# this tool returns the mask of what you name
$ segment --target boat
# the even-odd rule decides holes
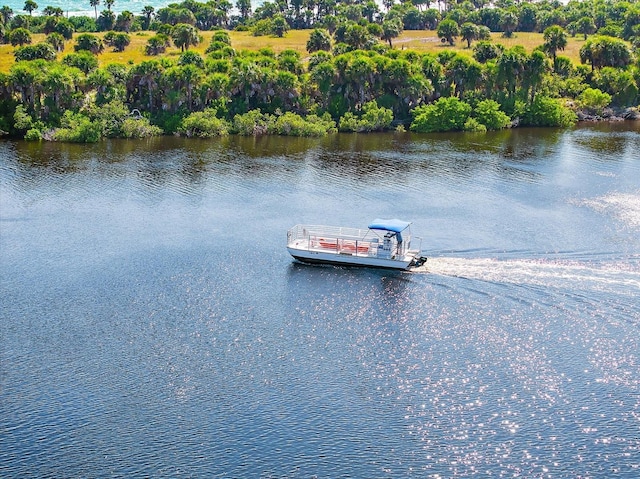
[[[287,249],[294,259],[304,263],[373,267],[405,270],[423,265],[428,259],[420,254],[421,238],[411,236],[411,222],[397,219],[374,219],[366,229],[343,227],[297,224],[287,231]]]

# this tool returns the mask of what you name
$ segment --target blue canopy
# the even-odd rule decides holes
[[[401,232],[410,226],[411,222],[401,220],[397,219],[376,219],[372,221],[368,227],[369,229],[373,229],[389,231],[397,233]]]

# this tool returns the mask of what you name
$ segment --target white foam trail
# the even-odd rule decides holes
[[[490,282],[555,287],[567,287],[620,293],[634,295],[640,294],[640,268],[637,263],[611,263],[595,264],[545,260],[503,260],[486,258],[431,257],[425,265],[415,271],[480,280]]]
[[[599,212],[612,214],[619,220],[627,225],[635,228],[640,226],[640,193],[635,194],[627,193],[614,193],[583,201],[585,205],[590,207]]]

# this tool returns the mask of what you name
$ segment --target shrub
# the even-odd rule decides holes
[[[229,126],[225,120],[221,119],[216,116],[217,112],[215,109],[207,109],[200,112],[194,112],[183,119],[177,131],[181,135],[188,137],[208,138],[218,136],[223,136],[229,134]]]
[[[532,104],[528,105],[524,111],[521,124],[525,126],[560,127],[567,127],[573,125],[577,120],[576,114],[568,108],[562,105],[559,100],[539,95],[538,95]]]
[[[362,109],[363,114],[359,117],[350,112],[344,114],[339,123],[339,128],[341,131],[364,132],[379,131],[389,128],[393,120],[393,111],[384,107],[379,107],[374,100],[365,104]]]
[[[473,55],[476,60],[481,63],[485,63],[489,60],[497,58],[504,52],[504,46],[500,44],[494,44],[489,41],[479,41],[473,48]]]
[[[99,63],[97,58],[94,55],[87,51],[79,51],[81,52],[68,54],[63,57],[62,63],[69,66],[78,68],[86,74],[96,69]]]
[[[52,45],[48,43],[40,43],[33,45],[28,45],[21,47],[19,47],[14,51],[15,61],[26,61],[30,60],[41,59],[49,61],[53,61],[56,57],[56,53]]]
[[[126,33],[109,31],[111,32],[106,33],[103,38],[106,45],[113,47],[115,52],[122,52],[129,45],[131,41],[130,36]]]
[[[74,113],[69,110],[64,113],[61,122],[62,126],[53,131],[52,138],[55,141],[79,143],[90,143],[99,141],[101,138],[101,125],[93,122],[87,117],[79,113]]]
[[[84,51],[88,51],[96,55],[100,53],[104,50],[104,46],[102,40],[98,37],[94,35],[88,33],[84,33],[76,36],[76,45],[74,45],[74,50],[77,52]]]
[[[393,120],[393,113],[389,108],[379,107],[375,101],[371,101],[362,107],[363,112],[361,116],[357,116],[350,112],[346,112],[340,119],[340,131],[354,131],[360,133],[384,130],[390,127]]]
[[[478,102],[472,116],[480,123],[490,130],[496,130],[504,128],[509,125],[511,120],[507,114],[500,110],[500,105],[494,100],[489,99]]]
[[[166,48],[170,46],[170,39],[168,35],[162,33],[158,33],[147,40],[147,44],[145,47],[145,54],[148,56],[158,55],[165,52]]]
[[[588,88],[583,91],[579,97],[579,103],[581,107],[592,111],[601,112],[604,108],[610,104],[612,97],[607,93],[601,91],[601,90],[592,88]]]
[[[313,136],[324,136],[330,131],[335,131],[335,122],[333,122],[328,114],[322,117],[311,115],[305,118],[291,112],[287,112],[276,119],[270,126],[270,133],[281,135],[290,136],[308,137]]]
[[[147,118],[142,118],[136,119],[132,118],[128,118],[123,121],[121,129],[123,138],[144,138],[161,135],[163,132],[161,128],[151,124]]]
[[[471,106],[455,97],[442,97],[434,103],[418,107],[413,110],[414,118],[410,126],[410,130],[418,132],[434,132],[457,131],[464,130],[465,124],[471,113]]]
[[[39,129],[35,128],[30,128],[25,134],[24,139],[27,141],[38,141],[42,139],[42,133]]]
[[[479,121],[472,117],[469,117],[465,123],[464,126],[464,131],[475,132],[485,132],[487,131],[487,127],[479,122]]]
[[[236,114],[233,119],[231,130],[232,133],[247,136],[257,136],[267,134],[269,129],[269,125],[273,120],[269,114],[264,114],[258,109],[256,110],[251,110],[244,114]]]

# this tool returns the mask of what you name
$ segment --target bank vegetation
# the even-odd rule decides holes
[[[431,3],[427,0],[414,0],[403,3],[385,0],[381,6],[372,1],[296,0],[267,1],[253,12],[248,0],[196,2],[189,0],[157,10],[147,6],[140,12],[112,12],[113,0],[98,14],[99,0],[91,0],[95,17],[65,17],[59,8],[47,7],[40,11],[34,0],[27,0],[24,14],[17,15],[7,6],[0,8],[0,129],[7,135],[32,140],[92,142],[105,138],[139,138],[167,133],[202,138],[229,134],[319,136],[338,131],[365,132],[395,129],[422,132],[453,131],[483,131],[518,126],[569,126],[579,118],[636,117],[640,86],[640,3],[611,0],[552,2],[475,1]]]

